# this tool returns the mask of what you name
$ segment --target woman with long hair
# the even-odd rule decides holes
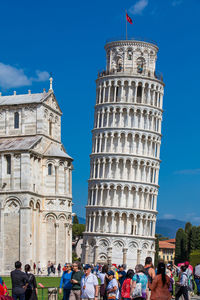
[[[100,297],[104,299],[104,300],[107,299],[106,294],[106,289],[108,282],[106,281],[109,281],[105,279],[107,279],[106,275],[107,276],[108,269],[108,265],[105,265],[102,267],[102,271],[97,273],[97,276],[100,280]]]
[[[168,276],[166,274],[166,268],[164,263],[162,262],[158,263],[157,274],[153,280],[153,282],[148,284],[151,290],[151,300],[169,300],[171,299],[171,295],[169,291],[170,284],[170,280]]]
[[[129,269],[126,274],[126,277],[122,285],[121,292],[121,298],[124,300],[128,300],[132,298],[130,292],[131,294],[132,279],[134,275],[134,271],[131,269]]]
[[[25,292],[25,300],[36,300],[38,299],[37,296],[38,293],[37,288],[36,278],[35,278],[34,274],[31,273],[31,268],[29,264],[26,264],[25,267],[25,272],[28,278],[28,284],[27,288]]]

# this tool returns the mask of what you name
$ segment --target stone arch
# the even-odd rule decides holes
[[[52,213],[47,213],[44,218],[47,222],[56,222],[57,218],[56,214],[55,214],[51,212]]]
[[[35,201],[32,197],[29,203],[29,207],[33,209],[34,209],[34,205]]]
[[[58,215],[57,219],[60,221],[67,221],[67,216],[63,213],[62,213]]]
[[[21,199],[15,196],[11,196],[7,197],[3,202],[3,204],[4,210],[7,206],[8,208],[8,204],[9,202],[9,206],[13,201],[13,205],[15,203],[16,205],[20,207],[22,206],[22,202]]]
[[[110,243],[109,239],[105,238],[103,238],[99,240],[97,244],[99,247],[106,248],[110,245]]]
[[[115,240],[113,243],[113,247],[122,248],[125,246],[124,241],[122,240]]]
[[[145,72],[146,66],[146,61],[144,57],[140,56],[139,56],[136,61],[137,73],[141,74]]]
[[[130,243],[129,241],[128,248],[137,249],[139,248],[139,246],[137,242],[135,241],[131,241]]]
[[[103,264],[107,263],[108,259],[108,257],[106,253],[102,252],[100,254],[99,252],[98,258],[98,262]]]
[[[36,210],[37,208],[40,212],[41,207],[41,203],[40,199],[37,199],[36,206]]]
[[[145,241],[142,245],[142,249],[147,250],[149,249],[149,244],[146,242]]]
[[[112,259],[116,264],[120,264],[121,262],[121,258],[123,254],[122,254],[124,246],[125,246],[124,241],[120,239],[116,239],[118,240],[114,240],[112,244],[113,244]]]

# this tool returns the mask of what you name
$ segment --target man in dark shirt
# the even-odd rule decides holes
[[[28,283],[28,279],[27,275],[23,272],[21,270],[21,266],[22,266],[21,262],[17,261],[16,263],[15,261],[15,270],[11,272],[12,290],[12,296],[14,300],[18,300],[17,299],[21,300],[25,300],[25,291],[27,287]]]
[[[71,278],[72,287],[70,295],[70,300],[80,300],[81,296],[81,278],[82,278],[84,274],[80,269],[79,262],[74,262],[73,265],[73,272]]]
[[[124,269],[124,266],[123,265],[119,265],[118,269],[119,267],[119,269],[118,273],[120,286],[119,287],[120,293],[121,291],[121,289],[124,281],[126,277],[126,273]]]

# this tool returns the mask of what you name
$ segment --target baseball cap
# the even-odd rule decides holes
[[[170,265],[168,262],[167,267],[171,266],[171,263]]]
[[[114,272],[111,270],[109,271],[108,271],[107,275],[110,276],[110,275],[114,276]]]
[[[84,270],[87,270],[92,267],[88,264],[87,264],[84,266]]]

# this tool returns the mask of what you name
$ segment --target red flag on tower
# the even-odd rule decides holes
[[[133,24],[132,20],[128,15],[126,12],[126,20],[131,24]]]

